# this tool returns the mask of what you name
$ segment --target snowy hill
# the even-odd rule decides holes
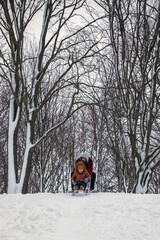
[[[86,196],[73,196],[70,194],[31,194],[23,195],[19,194],[13,195],[0,195],[0,239],[3,240],[89,240],[156,240],[160,239],[160,195],[144,195],[124,194],[99,193]]]

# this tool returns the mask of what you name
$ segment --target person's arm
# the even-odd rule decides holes
[[[89,174],[92,175],[93,169],[93,162],[91,158],[89,158],[88,163],[88,168],[87,169]]]
[[[87,172],[89,171],[85,170],[85,177],[88,178],[89,182],[91,179],[91,175]]]
[[[71,181],[73,181],[76,176],[76,173],[74,172],[71,178]]]

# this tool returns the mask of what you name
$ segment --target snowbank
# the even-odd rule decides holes
[[[97,240],[156,240],[160,239],[160,229],[159,225],[160,221],[160,195],[141,195],[127,194],[96,193],[85,196],[73,196],[70,194],[31,194],[23,195],[19,194],[13,195],[0,195],[0,239],[3,240],[81,240],[89,240],[87,239]]]

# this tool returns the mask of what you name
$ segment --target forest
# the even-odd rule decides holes
[[[101,192],[148,193],[160,194],[160,37],[160,0],[154,0],[0,0],[0,137],[0,193],[27,193],[48,192],[53,193],[62,192],[66,193],[70,187],[70,177],[77,156],[82,152],[87,152],[93,160],[96,177],[96,189]],[[40,24],[34,27],[40,29],[40,35],[38,39],[30,30],[38,16]]]

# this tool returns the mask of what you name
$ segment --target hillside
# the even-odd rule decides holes
[[[13,195],[0,195],[0,240],[75,240],[137,240],[158,240],[160,237],[160,229],[159,225],[160,221],[160,195],[144,195],[104,193],[93,193],[87,196],[73,196],[70,194],[31,194],[23,195],[19,194]]]

